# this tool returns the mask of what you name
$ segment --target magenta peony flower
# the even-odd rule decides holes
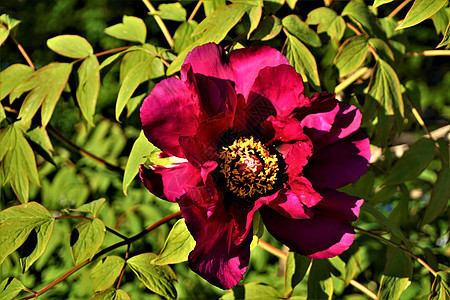
[[[335,190],[356,181],[366,170],[370,156],[369,140],[360,128],[361,115],[356,107],[337,101],[332,93],[315,94],[311,99],[303,95],[304,87],[301,77],[280,52],[266,46],[231,51],[227,56],[219,45],[210,43],[196,48],[188,54],[181,70],[181,79],[172,77],[159,82],[144,101],[140,114],[146,137],[166,155],[182,158],[183,162],[162,166],[140,167],[141,179],[150,192],[163,199],[178,203],[189,230],[197,243],[189,258],[189,267],[214,285],[226,289],[232,288],[241,280],[248,267],[254,213],[258,210],[267,229],[274,237],[297,253],[313,258],[327,258],[336,256],[346,250],[353,243],[354,231],[349,223],[357,219],[363,200]]]

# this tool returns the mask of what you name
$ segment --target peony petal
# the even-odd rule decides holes
[[[218,45],[214,43],[209,43],[202,45],[195,48],[186,56],[183,66],[180,72],[181,74],[181,78],[184,82],[187,77],[187,70],[186,65],[190,65],[192,69],[193,73],[223,79],[230,80],[234,81],[234,76],[231,67],[228,63],[228,59],[225,54],[222,48]]]
[[[323,199],[323,196],[313,188],[312,184],[304,177],[298,177],[289,180],[289,185],[290,189],[298,198],[300,203],[305,206],[309,208],[313,207]]]
[[[340,219],[344,221],[355,221],[358,217],[360,212],[360,208],[363,204],[364,200],[358,197],[348,195],[348,194],[336,191],[337,190],[320,190],[319,192],[323,199],[314,207],[314,211],[318,212],[319,214],[328,216],[334,218]]]
[[[281,65],[289,65],[288,61],[279,51],[267,46],[260,46],[256,47],[238,49],[230,53],[229,62],[233,70],[234,76],[234,81],[236,85],[236,92],[247,98],[252,87],[260,71],[261,70],[267,67],[275,67]]]
[[[347,184],[357,181],[359,177],[366,173],[367,168],[370,157],[370,147],[368,138],[362,130],[359,130],[339,141],[324,148],[318,149],[311,158],[303,170],[304,176],[309,179],[314,186],[318,188],[329,188],[334,189],[339,188]]]
[[[141,180],[150,192],[156,196],[169,201],[174,202],[189,189],[202,184],[202,180],[201,171],[190,164],[191,163],[181,163],[164,166],[152,166],[148,168],[141,164],[139,171]]]
[[[292,144],[285,143],[280,145],[277,149],[283,156],[285,162],[287,166],[286,171],[290,178],[294,178],[298,176],[302,173],[304,166],[308,164],[308,161],[313,154],[313,145],[306,135],[305,140],[296,142]]]
[[[279,193],[278,197],[268,203],[267,205],[278,213],[285,217],[289,218],[298,219],[310,219],[313,214],[303,203],[303,199],[293,192],[291,190],[283,189],[281,193]],[[308,197],[314,197],[314,195],[303,195],[302,194],[303,198]]]
[[[207,193],[201,189],[193,189],[180,199],[179,203],[182,214],[185,219],[188,228],[196,241],[196,245],[194,249],[190,254],[188,264],[191,269],[212,284],[224,289],[229,289],[233,287],[242,280],[243,276],[247,269],[249,261],[250,251],[249,246],[252,239],[250,234],[241,244],[237,245],[232,241],[232,236],[234,228],[234,221],[226,211],[223,205],[215,205],[216,210],[211,216],[207,211],[206,206],[201,204],[211,202]]]
[[[197,96],[190,91],[181,80],[172,77],[162,81],[155,86],[148,97],[146,97],[140,110],[140,114],[144,132],[149,141],[166,153],[180,157],[184,157],[178,142],[179,136],[193,136],[197,131],[200,121],[200,117],[201,113]]]
[[[249,106],[256,98],[261,97],[270,101],[276,110],[278,116],[288,116],[295,108],[305,106],[310,100],[303,95],[304,88],[301,75],[296,72],[294,68],[289,65],[280,65],[275,67],[267,67],[261,70],[256,78],[254,83],[248,96],[247,102]]]
[[[304,132],[311,138],[316,148],[322,148],[334,143],[348,136],[359,129],[362,116],[358,109],[354,106],[343,103],[333,98],[329,98],[331,94],[316,94],[313,105],[305,110],[308,114],[301,119],[301,124],[304,128]]]
[[[315,214],[313,218],[300,220],[284,217],[268,207],[262,207],[260,210],[264,223],[268,231],[278,240],[287,246],[293,251],[305,256],[313,258],[329,258],[340,254],[349,248],[353,241],[354,237],[354,231],[350,224],[335,218]]]

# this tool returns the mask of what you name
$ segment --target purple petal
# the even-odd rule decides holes
[[[335,218],[315,214],[313,218],[300,220],[284,217],[268,207],[262,207],[260,210],[264,223],[268,231],[278,240],[287,246],[293,251],[305,256],[313,258],[329,258],[340,254],[349,248],[354,239],[354,231],[350,224]]]
[[[328,188],[335,189],[357,181],[359,177],[366,173],[367,168],[370,155],[370,147],[368,138],[361,130],[359,130],[335,143],[319,149],[315,152],[303,170],[304,176],[309,179],[314,186],[318,188]]]
[[[313,145],[306,135],[305,137],[306,139],[302,141],[298,141],[292,144],[285,143],[280,145],[277,149],[283,156],[285,162],[287,166],[286,172],[289,176],[291,178],[299,176],[302,173],[304,166],[308,164],[308,161],[313,154]]]
[[[314,195],[307,194],[299,196],[291,190],[283,189],[274,200],[270,201],[267,205],[278,213],[285,217],[289,218],[298,219],[310,219],[313,215],[311,211],[303,203],[303,198],[310,197],[314,197]]]
[[[180,163],[166,166],[151,166],[151,168],[147,168],[141,164],[139,171],[141,180],[148,190],[156,196],[169,201],[174,202],[189,189],[202,184],[202,178],[200,169],[195,168],[189,163]]]
[[[189,136],[195,134],[199,125],[201,113],[197,97],[189,90],[181,80],[172,77],[162,81],[155,86],[148,97],[146,97],[140,110],[140,114],[144,132],[149,141],[166,153],[180,157],[184,157],[178,142],[179,136]]]
[[[336,191],[337,190],[320,190],[319,192],[323,199],[314,207],[314,211],[315,211],[322,215],[325,215],[332,218],[336,218],[340,219],[344,221],[355,221],[358,217],[360,212],[360,208],[363,204],[364,200],[358,197],[348,195],[348,194]]]
[[[236,92],[242,94],[246,99],[260,71],[261,70],[267,67],[275,67],[281,65],[289,65],[288,61],[279,51],[267,46],[257,46],[248,48],[240,49],[231,52],[229,60],[234,73],[234,81],[236,84]]]
[[[190,268],[212,284],[224,289],[229,289],[233,287],[241,280],[248,267],[250,252],[249,246],[252,239],[250,234],[241,244],[237,245],[232,241],[232,237],[234,229],[234,221],[226,211],[223,205],[215,204],[216,209],[213,214],[208,213],[207,206],[202,204],[211,202],[210,196],[202,189],[193,189],[180,199],[179,203],[182,214],[185,219],[188,228],[196,241],[196,245],[194,249],[190,254],[188,263]]]
[[[281,65],[274,67],[267,67],[261,70],[255,80],[248,97],[247,103],[250,105],[258,97],[262,97],[269,100],[276,110],[277,116],[287,116],[296,108],[306,105],[310,100],[303,95],[304,88],[301,75],[297,73],[293,67],[289,65]]]

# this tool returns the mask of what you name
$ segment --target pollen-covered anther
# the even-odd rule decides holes
[[[267,147],[259,141],[252,137],[246,138],[241,137],[233,142],[231,146],[223,148],[219,155],[221,161],[220,168],[220,172],[224,175],[228,189],[241,198],[251,197],[257,194],[264,194],[273,189],[277,179],[278,165],[278,159],[275,154],[271,154]]]

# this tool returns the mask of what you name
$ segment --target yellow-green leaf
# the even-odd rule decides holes
[[[395,30],[399,30],[413,26],[431,17],[443,7],[448,4],[448,0],[415,0],[412,7],[411,7],[403,21]]]
[[[316,32],[309,28],[308,24],[304,22],[296,15],[289,15],[284,17],[282,21],[283,26],[293,35],[295,36],[303,42],[313,47],[320,47],[322,44],[320,39]]]
[[[106,28],[104,31],[106,34],[118,39],[134,42],[138,42],[144,44],[146,39],[147,31],[146,26],[143,20],[137,17],[132,16],[128,16],[124,15],[122,23],[117,24]]]
[[[25,288],[23,284],[17,279],[12,277],[10,277],[3,280],[0,285],[0,299],[9,299],[15,299],[16,296]]]
[[[327,260],[319,259],[313,259],[311,269],[308,278],[308,299],[332,299],[333,293],[333,281],[331,277],[329,264]]]
[[[85,59],[83,62],[77,72],[78,72],[79,85],[78,85],[76,93],[77,102],[84,117],[88,123],[92,126],[94,126],[93,116],[94,116],[96,106],[100,88],[100,76],[99,63],[97,58],[94,54]]]
[[[0,72],[0,100],[4,99],[7,95],[13,91],[16,87],[33,74],[34,70],[30,67],[26,65],[20,64],[13,64],[6,69]]]
[[[90,273],[90,277],[94,279],[94,291],[102,291],[107,289],[112,286],[117,278],[120,274],[123,267],[125,263],[124,259],[118,256],[107,256],[98,262],[96,266],[92,269]]]
[[[342,45],[337,56],[336,55],[335,64],[339,71],[339,76],[343,77],[357,70],[363,63],[366,57],[369,50],[369,44],[367,38],[363,36],[356,36],[346,40]]]
[[[308,14],[307,18],[306,23],[315,25],[318,24],[317,31],[319,33],[325,32],[331,37],[340,40],[343,36],[346,27],[344,19],[340,16],[333,10],[326,7],[322,7],[315,9]]]
[[[77,225],[72,232],[70,242],[74,263],[76,265],[87,259],[91,259],[95,254],[102,244],[104,239],[105,233],[105,226],[103,222],[97,218],[87,221],[82,222]]]
[[[63,56],[64,56],[76,59],[79,58],[83,58],[93,54],[93,49],[89,42],[84,38],[80,36],[76,35],[61,35],[50,39],[47,42],[47,46],[53,51]]]

